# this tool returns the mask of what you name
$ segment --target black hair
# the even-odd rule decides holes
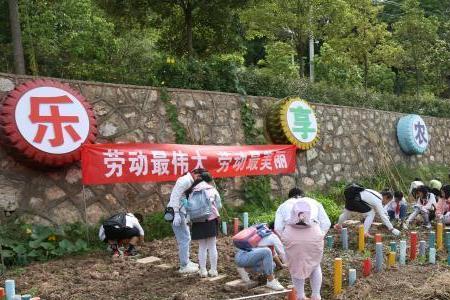
[[[133,214],[139,222],[140,223],[142,223],[144,219],[143,220],[143,215],[139,213],[133,213]]]
[[[393,197],[393,195],[391,191],[386,189],[382,191],[381,192],[381,193],[384,198],[385,195],[388,199],[392,199]]]
[[[403,194],[401,191],[395,191],[394,193],[394,197],[398,199],[400,199],[398,198],[402,199],[404,195]]]
[[[417,177],[416,178],[415,176],[414,181],[422,181],[421,178]]]
[[[271,223],[270,221],[268,225],[269,229],[274,230],[274,221],[271,221]]]
[[[444,198],[446,199],[450,198],[450,185],[444,185],[441,189],[441,190],[444,194]]]
[[[191,173],[196,174],[201,174],[209,171],[205,170],[207,169],[202,168],[198,168],[191,171],[193,172]]]
[[[422,186],[418,186],[416,189],[416,193],[419,192],[424,193],[422,194],[427,195],[427,193],[428,193],[430,189],[426,186],[424,185],[420,185]]]
[[[301,189],[294,187],[296,188],[293,188],[289,191],[288,196],[290,198],[299,197],[303,197],[304,195],[303,189],[302,191]]]
[[[201,179],[206,182],[209,183],[213,181],[213,178],[210,173],[206,171],[207,172],[202,172],[201,175]]]

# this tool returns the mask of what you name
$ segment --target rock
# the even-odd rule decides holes
[[[309,177],[305,177],[301,179],[303,180],[302,181],[304,185],[309,186],[309,187],[314,185],[314,183],[315,183],[313,179]]]
[[[242,281],[244,280],[238,279],[233,281],[225,283],[225,290],[229,291],[236,290],[246,291],[253,288],[257,286],[257,282],[253,281],[246,282]]]
[[[307,151],[306,152],[306,156],[308,161],[315,160],[313,159],[317,158],[318,154],[317,150],[313,148]]]
[[[15,87],[14,83],[10,80],[5,78],[0,78],[0,91],[3,92],[7,92],[12,91]]]
[[[164,195],[170,195],[172,191],[174,184],[164,184],[162,185],[161,186],[161,194]]]
[[[278,190],[279,186],[278,188],[278,184],[277,181],[273,178],[271,176],[270,181],[270,185],[272,190]]]
[[[146,257],[141,259],[136,260],[137,263],[144,264],[150,264],[155,263],[161,261],[161,259],[157,257],[152,256],[148,256],[150,257]]]
[[[341,171],[342,165],[340,164],[337,164],[333,165],[333,171],[337,173],[337,172]]]
[[[30,200],[29,204],[31,208],[37,210],[45,208],[43,207],[44,203],[43,199],[35,197],[32,197]]]
[[[103,216],[104,217],[107,213],[107,211],[98,203],[94,203],[96,204],[91,205],[86,209],[86,213],[87,221],[89,224],[97,224]]]
[[[118,203],[116,198],[111,194],[106,194],[105,197],[105,202],[111,206],[113,207],[117,205]]]
[[[72,223],[83,220],[80,213],[74,205],[67,201],[62,203],[56,207],[52,210],[53,219],[56,223],[61,224],[68,223]]]
[[[112,123],[111,123],[107,121],[100,125],[99,130],[100,135],[106,137],[107,137],[115,135],[118,131],[118,127]]]
[[[48,188],[45,191],[46,198],[51,201],[60,199],[66,196],[66,194],[62,189],[57,186],[52,186],[54,187]]]
[[[281,188],[284,190],[289,190],[297,185],[294,178],[289,176],[282,176],[280,180],[281,184]]]
[[[203,279],[210,282],[213,282],[221,280],[227,277],[225,274],[220,275],[215,277],[209,277]]]
[[[79,168],[71,168],[67,171],[65,179],[68,183],[73,184],[77,182],[82,178],[81,171]]]

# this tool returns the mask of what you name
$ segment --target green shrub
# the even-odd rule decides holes
[[[326,195],[317,193],[312,193],[311,192],[310,197],[320,202],[323,206],[328,216],[332,223],[338,222],[337,221],[342,211],[342,209],[337,203],[334,198],[332,198]]]
[[[145,232],[145,236],[146,240],[151,241],[156,239],[160,239],[174,235],[171,227],[171,223],[165,221],[163,217],[163,212],[155,212],[157,213],[152,213],[148,215],[144,216],[143,228]]]

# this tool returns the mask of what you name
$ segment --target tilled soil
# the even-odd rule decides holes
[[[17,291],[23,294],[30,292],[47,300],[86,299],[229,299],[266,292],[260,288],[245,291],[225,289],[225,283],[238,278],[234,262],[234,250],[230,237],[222,237],[218,239],[219,262],[219,273],[228,275],[224,279],[212,282],[200,279],[197,275],[183,276],[177,273],[177,248],[174,238],[168,238],[164,240],[149,242],[140,248],[142,256],[156,256],[162,259],[160,263],[173,265],[171,269],[163,270],[156,267],[159,263],[152,265],[141,265],[131,259],[113,261],[107,252],[100,251],[80,256],[75,256],[43,263],[35,263],[25,267],[9,271],[1,278],[2,282],[6,277],[15,279]],[[346,289],[339,299],[450,299],[450,268],[445,266],[446,252],[440,253],[441,266],[429,266],[419,259],[403,267],[385,271],[360,279],[363,254],[353,250],[345,251],[340,250],[340,243],[336,235],[334,248],[325,250],[323,264],[323,278],[322,295],[323,299],[333,299],[332,290],[333,260],[337,257],[342,257],[344,266],[343,287],[347,285],[347,269],[356,267],[358,275],[357,283],[354,287]],[[278,270],[276,276],[286,288],[290,283],[288,270]],[[356,231],[350,230],[350,249],[356,249]],[[196,262],[197,242],[192,242],[191,257]],[[387,253],[390,236],[384,235],[385,254]],[[286,299],[286,295],[258,298],[261,299]],[[368,249],[373,257],[373,241],[367,241]],[[264,278],[253,278],[260,281],[260,286],[264,285]],[[426,239],[425,233],[419,233],[419,240],[421,235]]]

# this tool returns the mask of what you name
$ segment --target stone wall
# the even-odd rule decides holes
[[[320,140],[314,148],[306,152],[299,152],[296,174],[271,177],[271,186],[274,194],[285,195],[289,189],[296,185],[309,189],[321,188],[335,181],[356,179],[370,174],[376,169],[384,166],[386,162],[404,163],[413,166],[431,163],[449,164],[450,154],[445,149],[450,143],[450,119],[424,117],[431,137],[429,148],[423,156],[406,156],[400,149],[396,139],[395,124],[402,114],[398,113],[319,104],[315,105],[320,129]],[[147,213],[162,210],[170,194],[172,183],[123,184],[88,186],[83,189],[79,164],[55,171],[47,171],[28,168],[17,162],[1,148],[0,153],[0,208],[22,215],[37,222],[51,222],[58,223],[85,220],[91,223],[97,222],[101,216],[123,209]],[[99,136],[96,142],[135,142],[174,143],[175,139],[163,104],[159,97],[159,90],[155,88],[63,80],[59,80],[69,84],[81,93],[93,104],[99,125]],[[270,106],[276,99],[264,97],[243,97],[239,95],[226,93],[175,89],[169,89],[171,102],[177,106],[179,120],[187,130],[187,141],[192,144],[209,144],[232,145],[244,144],[245,139],[240,114],[241,101],[249,101],[256,120],[256,127],[264,129],[264,117]],[[242,178],[233,178],[220,181],[228,202],[236,204],[241,203]],[[16,76],[0,73],[0,101],[4,100],[9,91],[19,84],[33,78],[28,76]],[[83,192],[86,200],[84,204]]]

